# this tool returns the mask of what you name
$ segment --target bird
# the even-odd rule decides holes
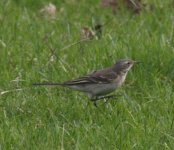
[[[114,91],[121,86],[124,82],[129,71],[134,65],[135,64],[139,63],[139,61],[135,61],[130,59],[120,59],[112,66],[107,68],[96,71],[94,71],[91,73],[87,75],[80,77],[76,79],[67,81],[60,83],[49,83],[51,82],[45,83],[35,83],[32,85],[37,86],[61,86],[70,88],[84,93],[88,96],[91,101],[93,101],[95,106],[96,106],[96,101],[100,99],[109,98],[113,97],[111,96],[105,96],[108,94]]]

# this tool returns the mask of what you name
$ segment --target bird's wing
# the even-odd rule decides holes
[[[74,80],[65,82],[62,84],[67,85],[75,85],[79,84],[77,85],[82,84],[100,84],[104,83],[105,84],[110,83],[114,80],[116,79],[117,75],[115,72],[111,71],[95,71],[97,72],[93,72],[93,73],[86,76],[84,76]]]

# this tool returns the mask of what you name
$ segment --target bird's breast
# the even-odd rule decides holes
[[[119,75],[114,81],[117,85],[118,87],[122,85],[124,82],[126,78],[126,75],[128,74],[122,74],[124,75]]]

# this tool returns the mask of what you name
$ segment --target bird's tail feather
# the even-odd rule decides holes
[[[62,83],[49,83],[45,82],[47,83],[33,83],[33,86],[64,86],[64,84]]]

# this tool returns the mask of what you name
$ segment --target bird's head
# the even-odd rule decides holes
[[[123,59],[118,61],[117,61],[115,65],[114,66],[114,71],[123,73],[127,73],[132,67],[134,64],[138,63],[140,62],[128,59]]]

